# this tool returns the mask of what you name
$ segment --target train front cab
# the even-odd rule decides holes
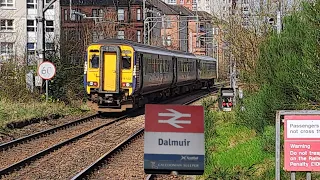
[[[89,96],[89,105],[97,111],[106,112],[120,112],[132,107],[132,100],[130,99],[133,89],[132,85],[133,79],[133,54],[134,52],[132,47],[124,45],[95,45],[88,46],[88,56],[87,87],[87,92]]]

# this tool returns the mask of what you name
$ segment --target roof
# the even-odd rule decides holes
[[[208,56],[200,55],[196,55],[197,58],[203,60],[212,61],[216,61],[216,59],[212,57]]]
[[[144,0],[72,0],[72,6],[103,6],[124,7],[128,7],[129,4],[134,5],[141,5],[142,7],[143,1]],[[174,10],[161,0],[146,0],[146,4],[147,8],[149,6],[157,8],[160,11],[164,14],[169,15],[179,15],[179,13]],[[60,5],[63,6],[69,6],[69,0],[60,0]]]
[[[199,17],[205,19],[213,19],[213,15],[212,15],[205,11],[193,11],[194,16],[195,15],[198,14]]]
[[[170,7],[181,15],[184,16],[193,16],[192,10],[191,12],[189,9],[182,5],[167,5]]]
[[[180,14],[173,9],[167,4],[165,3],[161,0],[146,0],[146,6],[147,4],[152,6],[156,8],[162,12],[163,14],[170,15],[178,15]]]
[[[77,0],[72,0],[72,6],[112,6],[110,5],[114,6],[118,5],[119,6],[124,6],[128,5],[128,2],[130,1],[130,4],[142,4],[142,0]],[[69,6],[70,4],[70,0],[60,0],[60,5],[63,6]]]

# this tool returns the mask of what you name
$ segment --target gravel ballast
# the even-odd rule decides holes
[[[83,169],[87,167],[102,155],[111,149],[119,143],[130,136],[133,132],[142,127],[144,123],[144,119],[139,118],[132,118],[124,120],[101,129],[69,145],[65,146],[58,150],[32,163],[19,171],[13,173],[5,177],[5,179],[15,179],[19,178],[28,179],[70,179]]]
[[[0,169],[4,168],[17,162],[29,156],[36,154],[36,153],[41,151],[54,145],[60,143],[64,141],[80,134],[84,132],[99,126],[112,120],[110,119],[101,119],[97,118],[99,119],[94,119],[90,121],[79,124],[76,126],[72,126],[72,127],[61,130],[58,131],[52,134],[47,135],[43,137],[38,138],[23,144],[20,144],[5,151],[1,151],[0,154]]]

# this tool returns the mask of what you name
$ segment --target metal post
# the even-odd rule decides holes
[[[282,14],[281,11],[281,0],[279,0],[278,4],[277,19],[277,33],[280,34],[282,28],[281,15]]]
[[[232,67],[232,61],[231,54],[229,51],[229,68],[230,82],[230,87],[232,87],[232,69],[233,65]]]
[[[236,88],[236,62],[234,57],[232,57],[233,62],[233,66],[232,79],[233,85],[232,83],[234,94],[233,101],[234,107],[236,104],[236,97],[237,93]]]
[[[166,27],[166,18],[165,13],[162,17],[162,27],[164,30],[164,46],[167,47],[167,42]]]
[[[44,1],[42,0],[38,0],[38,8],[37,15],[38,13],[37,20],[38,20],[37,27],[37,42],[38,58],[39,56],[38,63],[38,67],[44,60],[44,52],[43,43],[44,35],[43,37],[44,31],[44,14],[43,10],[44,6]],[[42,91],[42,86],[43,82],[41,78],[40,79],[40,85],[41,83],[40,90],[40,94]]]
[[[280,137],[280,133],[281,121],[280,117],[281,119],[280,113],[278,110],[276,113],[276,148],[275,146],[276,150],[276,165],[275,174],[276,180],[280,180],[280,162],[281,164],[280,157],[280,142],[281,144]]]
[[[148,40],[147,44],[150,45],[151,44],[151,40],[150,35],[151,37],[150,23],[149,25],[150,22],[147,23],[147,27],[148,31],[147,29],[148,34],[147,38],[148,36],[148,39],[147,42]]]
[[[307,180],[311,180],[311,172],[307,172],[306,177]]]
[[[198,0],[196,0],[196,48],[198,43],[198,37],[199,39],[198,34],[199,23],[198,10]]]
[[[48,100],[48,80],[46,80],[46,103]]]
[[[71,21],[72,17],[72,14],[73,16],[72,11],[72,0],[69,0],[69,5],[70,17],[69,17]]]
[[[295,172],[291,172],[291,180],[295,180]]]
[[[146,15],[146,4],[145,6],[146,0],[143,0],[143,17],[144,31],[143,29],[144,33],[144,44],[146,44],[146,21],[145,23]]]

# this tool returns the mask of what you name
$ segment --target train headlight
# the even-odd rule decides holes
[[[91,86],[98,86],[98,82],[88,82],[88,85]]]
[[[132,83],[124,83],[123,81],[122,86],[123,87],[131,87],[132,85]]]

